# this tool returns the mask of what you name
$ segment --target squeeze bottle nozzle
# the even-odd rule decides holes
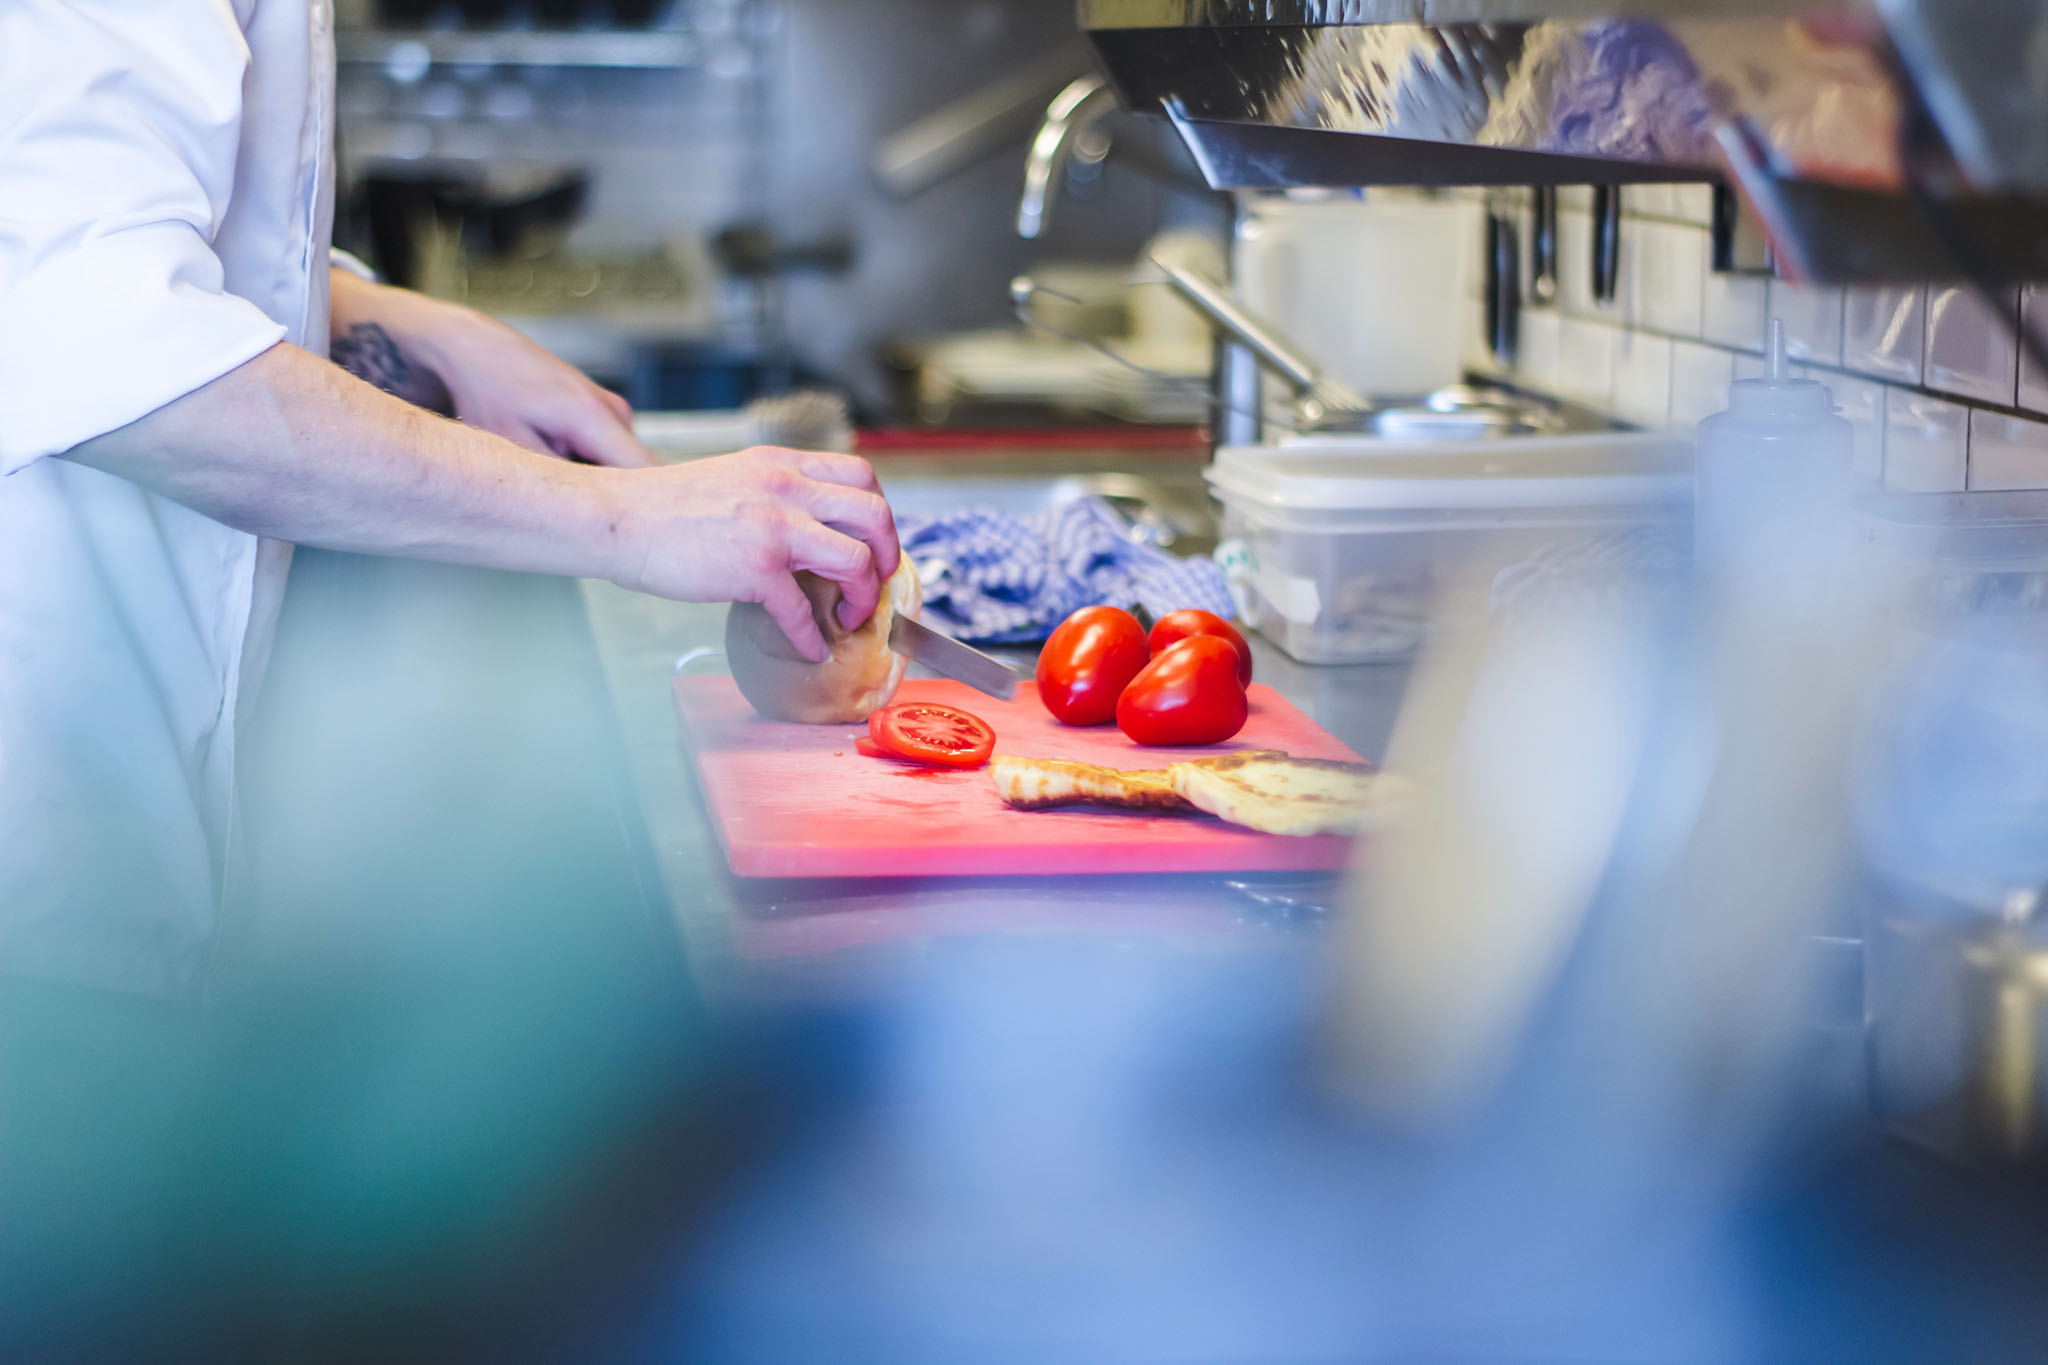
[[[1782,318],[1773,318],[1770,324],[1768,370],[1769,378],[1774,382],[1783,382],[1789,378],[1784,324]]]

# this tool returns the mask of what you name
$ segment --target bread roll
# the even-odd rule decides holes
[[[726,624],[726,650],[732,673],[743,695],[760,713],[773,719],[820,724],[861,723],[893,697],[910,661],[889,649],[889,627],[898,611],[916,619],[921,608],[921,585],[907,555],[886,586],[874,615],[854,632],[845,630],[835,615],[843,597],[838,584],[807,572],[796,575],[832,653],[828,661],[818,664],[801,656],[769,613],[757,603],[735,603]]]

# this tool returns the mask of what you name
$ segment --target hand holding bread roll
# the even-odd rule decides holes
[[[736,602],[728,614],[725,646],[735,682],[755,710],[773,719],[818,724],[858,724],[892,699],[910,662],[889,647],[890,625],[899,611],[916,620],[921,608],[921,588],[913,564],[905,556],[882,592],[877,607],[865,624],[848,631],[837,618],[842,595],[838,584],[808,572],[795,575],[832,654],[822,664],[802,657],[781,627],[762,605]]]

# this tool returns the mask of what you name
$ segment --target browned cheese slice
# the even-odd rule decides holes
[[[1291,757],[1281,754],[1246,752],[1212,760],[1176,764],[1167,769],[1172,790],[1191,805],[1231,823],[1272,834],[1297,836],[1327,833],[1354,833],[1386,824],[1406,804],[1411,788],[1406,778],[1376,771],[1368,765]]]
[[[1030,759],[997,755],[991,759],[990,772],[998,794],[1007,806],[1025,810],[1040,810],[1083,804],[1159,812],[1186,812],[1194,808],[1174,790],[1168,770],[1121,770],[1064,760]],[[1193,766],[1221,761],[1221,757],[1194,761]],[[1273,751],[1260,751],[1269,757],[1280,756]]]

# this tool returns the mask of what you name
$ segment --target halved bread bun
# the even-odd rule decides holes
[[[726,651],[733,676],[743,695],[760,713],[773,719],[818,724],[860,723],[894,696],[910,661],[889,648],[890,624],[899,612],[916,619],[921,609],[921,584],[907,555],[886,587],[875,613],[858,630],[846,631],[835,616],[843,595],[835,582],[805,572],[796,575],[832,653],[828,661],[818,664],[800,656],[771,615],[757,603],[736,603],[730,610],[726,626]]]

